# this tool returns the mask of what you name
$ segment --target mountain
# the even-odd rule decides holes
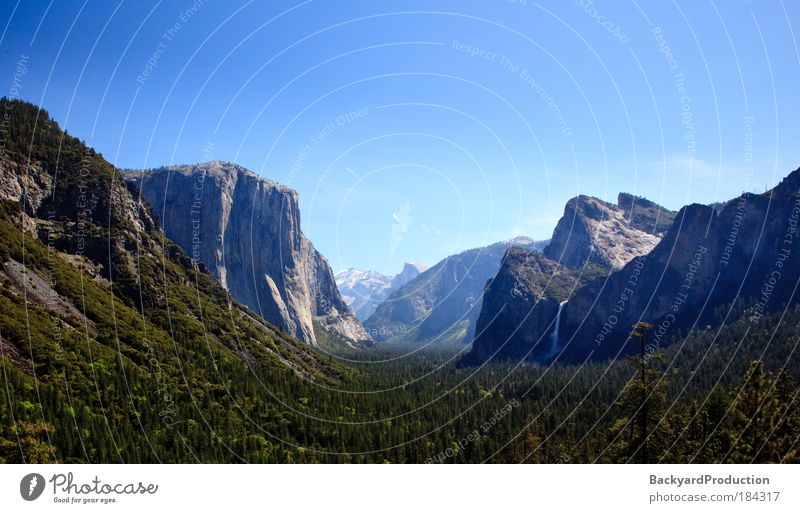
[[[650,253],[662,238],[667,225],[674,221],[676,214],[648,200],[627,194],[620,194],[616,205],[592,197],[580,195],[569,200],[548,244],[540,254],[522,249],[509,249],[495,278],[486,284],[471,351],[462,362],[466,364],[478,364],[493,358],[547,362],[562,348],[564,311],[571,308],[571,297],[586,284],[612,274],[634,260]]]
[[[393,278],[374,271],[365,271],[353,268],[348,268],[335,273],[334,277],[341,296],[351,310],[362,322],[372,314],[380,301],[386,297],[386,292],[391,285]]]
[[[0,355],[4,380],[0,417],[0,445],[25,433],[26,443],[41,444],[42,450],[0,446],[0,462],[7,447],[23,452],[24,462],[125,461],[154,462],[220,458],[222,452],[242,450],[245,446],[239,436],[257,417],[261,423],[278,425],[286,420],[258,390],[275,391],[300,387],[306,382],[337,384],[347,370],[319,358],[309,346],[280,331],[234,300],[207,271],[164,235],[148,207],[140,203],[120,173],[97,152],[63,131],[45,112],[28,103],[3,99],[4,114],[0,155]],[[216,433],[213,442],[202,433]]]
[[[393,279],[388,292],[391,293],[403,286],[427,270],[429,266],[419,263],[405,263],[401,272],[397,275]]]
[[[676,214],[654,204],[627,194],[620,194],[618,205],[611,204],[596,198],[580,195],[568,201],[562,216],[557,224],[550,242],[543,251],[545,256],[571,269],[576,269],[588,263],[608,268],[619,268],[636,256],[649,253],[660,239],[661,232],[656,231],[657,227],[662,229],[665,222],[671,223]]]
[[[541,247],[541,243],[522,237],[509,241],[501,242],[485,247],[472,249],[446,258],[397,289],[384,300],[364,325],[378,341],[420,344],[429,342],[437,344],[460,343],[470,338],[478,314],[485,282],[496,274],[505,251],[512,246],[534,249]]]
[[[233,299],[210,273],[164,234],[149,207],[136,199],[139,194],[103,156],[63,131],[42,111],[28,103],[4,100],[0,131],[0,430],[0,464],[81,463],[520,463],[620,463],[637,461],[637,413],[643,403],[636,385],[640,368],[635,359],[546,367],[499,362],[466,371],[455,368],[452,351],[407,351],[390,347],[352,353],[364,359],[339,364],[270,324]],[[794,176],[770,197],[748,196],[710,224],[734,222],[719,256],[750,285],[741,261],[760,245],[773,246],[775,251],[754,255],[753,265],[772,276],[769,299],[735,306],[739,319],[716,330],[701,328],[649,360],[646,404],[649,417],[647,463],[791,463],[799,461],[800,411],[796,406],[800,360],[796,345],[800,324],[800,306],[784,309],[776,304],[790,300],[798,268],[795,247],[783,252],[798,220],[800,179]],[[574,281],[542,253],[513,248],[505,255],[532,273],[515,289],[541,287],[541,279],[552,274],[566,295]],[[480,443],[463,443],[464,450],[452,451],[453,443],[500,414],[503,419],[480,433]],[[757,239],[751,225],[764,218],[765,235],[781,234],[779,239]],[[681,215],[697,236],[705,231],[688,209]]]
[[[461,363],[469,365],[482,363],[493,358],[513,360],[528,359],[540,361],[554,351],[553,340],[551,335],[563,303],[585,279],[602,274],[603,268],[590,268],[585,277],[580,273],[561,265],[539,252],[518,248],[509,248],[496,275],[487,283],[476,324],[472,347]]]
[[[126,172],[126,179],[140,190],[159,218],[166,234],[194,259],[203,263],[233,297],[265,319],[295,337],[312,345],[317,345],[316,327],[342,338],[352,345],[368,345],[373,342],[358,320],[351,314],[336,285],[333,273],[328,263],[301,232],[298,196],[294,190],[263,178],[237,165],[220,162],[208,162],[190,166],[165,167],[153,170]]]
[[[665,346],[688,331],[720,326],[742,317],[756,321],[768,313],[781,311],[797,303],[796,287],[800,277],[800,251],[795,243],[797,225],[800,218],[800,170],[795,170],[773,189],[763,194],[746,193],[718,208],[695,204],[682,208],[673,225],[659,244],[650,254],[630,263],[604,280],[593,281],[574,295],[564,309],[561,325],[564,349],[560,358],[564,361],[613,358],[636,350],[628,339],[628,328],[641,320],[655,325],[649,336],[654,347]]]
[[[465,363],[476,363],[492,358],[525,358],[536,361],[582,362],[587,359],[602,360],[638,351],[638,345],[629,340],[631,325],[644,321],[655,327],[647,333],[650,349],[655,350],[679,339],[690,331],[723,325],[740,318],[757,320],[767,313],[779,311],[796,303],[795,287],[800,277],[800,253],[794,245],[795,232],[800,213],[800,169],[789,174],[778,186],[763,194],[746,193],[731,201],[713,206],[694,204],[682,208],[661,240],[649,253],[639,255],[606,275],[581,282],[568,297],[552,294],[543,301],[528,293],[513,297],[500,288],[487,290],[480,335],[473,345],[473,353]],[[501,271],[516,275],[526,272],[530,266],[515,264],[520,258],[508,258],[508,269]]]
[[[415,263],[405,263],[402,272],[392,277],[386,276],[374,271],[366,271],[350,268],[338,272],[334,275],[337,286],[345,302],[359,320],[364,321],[372,315],[379,304],[395,290],[407,283],[426,270],[427,265]]]

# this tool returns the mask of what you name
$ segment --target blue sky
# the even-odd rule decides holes
[[[17,63],[23,58],[25,71],[16,85],[22,98],[44,106],[71,134],[81,137],[119,167],[142,168],[210,160],[234,161],[300,192],[304,231],[336,270],[350,266],[395,274],[406,260],[432,264],[451,253],[520,235],[548,238],[568,198],[580,193],[614,201],[619,191],[637,193],[674,209],[691,202],[707,203],[727,199],[745,190],[761,191],[800,165],[798,142],[800,56],[792,28],[800,27],[800,6],[789,2],[501,1],[269,1],[169,0],[150,2],[131,1],[3,2],[1,7],[0,88],[13,91]]]

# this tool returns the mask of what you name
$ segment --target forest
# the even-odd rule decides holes
[[[797,462],[800,448],[799,371],[800,307],[793,303],[765,316],[749,315],[754,305],[734,304],[714,315],[740,320],[673,335],[667,345],[653,347],[648,323],[631,326],[631,343],[643,349],[625,360],[568,365],[497,362],[470,369],[457,365],[467,348],[407,351],[397,346],[358,351],[327,340],[316,350],[289,337],[231,300],[215,280],[162,235],[145,210],[134,215],[123,200],[129,194],[116,169],[32,106],[17,101],[2,153],[4,169],[33,160],[41,175],[61,173],[54,192],[35,211],[25,201],[0,203],[0,316],[0,461],[7,463],[164,463],[187,462],[220,463],[638,463]],[[84,210],[74,208],[82,195],[97,200]]]

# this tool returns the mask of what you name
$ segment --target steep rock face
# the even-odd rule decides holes
[[[555,324],[560,305],[576,287],[580,279],[578,273],[556,263],[539,252],[512,247],[507,252],[496,276],[486,284],[480,315],[477,320],[473,345],[463,364],[479,364],[492,358],[507,359],[525,359],[538,360],[548,353],[552,347],[550,334]]]
[[[627,337],[631,325],[641,320],[655,324],[648,341],[654,347],[662,347],[688,331],[733,321],[743,316],[754,319],[797,302],[795,291],[800,275],[800,250],[795,243],[796,229],[800,216],[800,169],[792,173],[771,191],[763,194],[745,194],[725,204],[721,209],[695,204],[683,208],[664,239],[651,254],[632,262],[605,281],[597,280],[575,294],[564,311],[562,331],[567,341],[561,358],[565,361],[577,361],[589,357],[596,359],[611,358],[637,350]]]
[[[192,166],[171,167],[148,171],[126,173],[127,178],[141,190],[143,196],[160,218],[166,234],[186,251],[191,258],[204,264],[234,298],[288,333],[312,345],[316,344],[313,322],[318,321],[323,328],[332,330],[354,344],[369,344],[371,340],[357,320],[352,316],[337,290],[332,272],[327,262],[301,232],[297,192],[291,189],[262,178],[237,165],[218,162],[211,162]]]
[[[378,306],[374,314],[365,322],[365,326],[376,339],[405,343],[460,343],[471,338],[479,311],[485,283],[496,274],[506,250],[512,245],[537,250],[541,244],[527,238],[521,237],[513,240],[498,243],[482,248],[475,248],[446,258],[399,288]]]
[[[565,207],[564,214],[557,224],[550,242],[539,255],[528,252],[509,251],[496,277],[486,287],[471,352],[463,361],[467,364],[478,364],[490,358],[521,359],[544,362],[559,352],[564,344],[562,323],[568,311],[574,310],[571,296],[586,284],[609,275],[635,258],[648,254],[661,240],[659,231],[675,214],[647,200],[621,193],[617,206],[592,197],[579,196],[570,200]]]
[[[34,215],[42,204],[48,191],[52,188],[52,177],[44,171],[38,163],[34,162],[27,165],[11,158],[3,152],[0,156],[0,198],[20,203],[26,214]]]
[[[45,200],[47,193],[52,191],[52,177],[35,161],[26,164],[10,157],[4,152],[0,152],[0,199],[19,204],[21,208],[17,220],[24,232],[33,233],[37,231],[35,219],[36,214]]]
[[[694,204],[682,208],[663,238],[650,253],[636,256],[621,268],[581,284],[569,297],[561,312],[557,352],[552,356],[560,362],[580,363],[588,359],[599,360],[619,357],[639,350],[639,346],[628,339],[631,326],[642,320],[655,326],[648,334],[648,351],[653,351],[681,337],[691,330],[715,326],[744,317],[754,319],[797,302],[795,289],[800,278],[800,250],[795,244],[796,229],[800,218],[800,170],[792,173],[771,191],[763,194],[747,194],[715,207]],[[518,315],[486,329],[481,342],[485,345],[468,363],[481,362],[505,342],[503,335],[514,328],[531,332],[515,337],[521,348],[509,356],[518,357],[526,355],[536,341],[552,337],[553,313],[551,309],[541,314],[548,323],[543,329],[543,320],[530,321]],[[485,302],[487,319],[498,309],[497,304]],[[547,354],[533,349],[530,354]]]
[[[157,428],[164,407],[150,393],[157,378],[160,386],[169,387],[174,404],[192,404],[190,398],[207,391],[219,376],[216,364],[226,354],[232,355],[243,376],[248,376],[257,365],[288,367],[305,379],[316,379],[331,368],[308,347],[265,323],[240,304],[232,300],[202,265],[195,266],[180,248],[164,236],[150,209],[139,201],[119,170],[80,140],[66,134],[44,110],[25,102],[5,99],[6,121],[3,126],[4,146],[0,151],[0,279],[2,349],[23,372],[36,375],[37,382],[64,383],[64,376],[70,376],[69,393],[74,393],[73,400],[84,401],[99,386],[112,399],[85,409],[102,412],[103,424],[118,419],[122,430],[143,407],[154,406],[148,416]],[[191,383],[174,381],[179,374],[175,362],[193,362]],[[125,393],[117,397],[116,377],[125,375]],[[143,399],[138,407],[128,410],[132,394]],[[81,380],[92,366],[100,370],[89,381]],[[214,366],[202,368],[211,353]],[[18,330],[23,316],[27,327]],[[157,358],[157,371],[151,366]]]
[[[364,271],[351,268],[340,271],[335,274],[336,283],[344,300],[358,319],[364,321],[372,315],[379,304],[393,292],[413,279],[428,268],[424,264],[412,263],[405,263],[402,271],[393,277],[386,276],[374,271]]]
[[[612,268],[619,268],[636,256],[649,253],[660,239],[656,233],[648,232],[643,229],[648,223],[648,218],[643,208],[634,208],[635,202],[627,203],[627,210],[595,198],[582,195],[572,199],[566,204],[564,212],[555,229],[550,243],[544,250],[545,256],[575,270],[587,263]],[[625,201],[634,197],[627,195],[620,199]]]

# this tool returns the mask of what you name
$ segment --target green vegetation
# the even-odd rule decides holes
[[[51,329],[51,314],[29,304],[26,318],[21,299],[3,288],[1,333],[5,340],[29,340],[22,330],[31,325],[31,343],[38,379],[18,371],[7,359],[3,360],[4,377],[10,387],[0,389],[3,432],[0,453],[5,460],[56,461],[361,462],[452,462],[503,461],[552,462],[636,462],[637,436],[627,436],[641,402],[638,361],[632,360],[613,364],[548,368],[495,363],[479,370],[455,368],[453,352],[426,352],[407,357],[391,350],[338,352],[354,370],[334,381],[305,381],[280,363],[253,367],[217,343],[206,344],[203,325],[174,338],[163,333],[152,338],[153,352],[133,346],[142,340],[131,308],[116,305],[118,327],[130,321],[135,328],[107,347],[77,328],[66,329],[61,343],[64,355],[47,335]],[[766,353],[762,352],[779,318],[766,318],[736,350],[747,320],[723,329],[712,345],[713,331],[692,334],[679,352],[678,345],[648,364],[648,381],[656,395],[647,399],[652,422],[648,424],[648,461],[796,461],[800,422],[794,406],[798,390],[796,379],[778,368],[798,369],[797,359],[781,360],[778,355],[790,355],[800,328],[800,310],[793,310],[784,318]],[[481,437],[467,445],[460,442],[476,430]],[[515,403],[494,425],[483,427]],[[750,360],[763,356],[763,362],[748,368]],[[105,296],[86,282],[92,296]],[[18,447],[16,430],[27,433]],[[711,346],[714,357],[701,356]],[[155,355],[157,363],[147,362],[148,354]],[[16,344],[25,354],[26,342]],[[176,414],[161,417],[172,408]]]
[[[28,151],[52,174],[59,143],[72,155],[59,163],[59,175],[66,178],[37,213],[7,200],[0,204],[0,461],[10,462],[538,462],[717,461],[796,462],[800,432],[797,341],[800,334],[800,308],[752,321],[744,319],[716,331],[704,330],[680,337],[664,351],[610,364],[546,367],[497,363],[478,368],[457,368],[457,349],[408,353],[402,347],[357,351],[330,337],[319,337],[325,351],[314,351],[286,335],[231,300],[209,274],[194,268],[188,257],[148,222],[148,211],[131,207],[116,171],[97,154],[80,178],[88,193],[113,198],[84,218],[85,234],[77,236],[72,180],[86,148],[45,118],[38,123],[45,133],[31,137],[37,108],[16,101],[12,137],[0,158],[24,163]],[[78,312],[56,308],[46,300],[47,286],[26,289],[8,270],[13,262],[23,263]],[[56,209],[60,215],[44,220],[43,209]],[[83,239],[93,251],[77,251]]]

